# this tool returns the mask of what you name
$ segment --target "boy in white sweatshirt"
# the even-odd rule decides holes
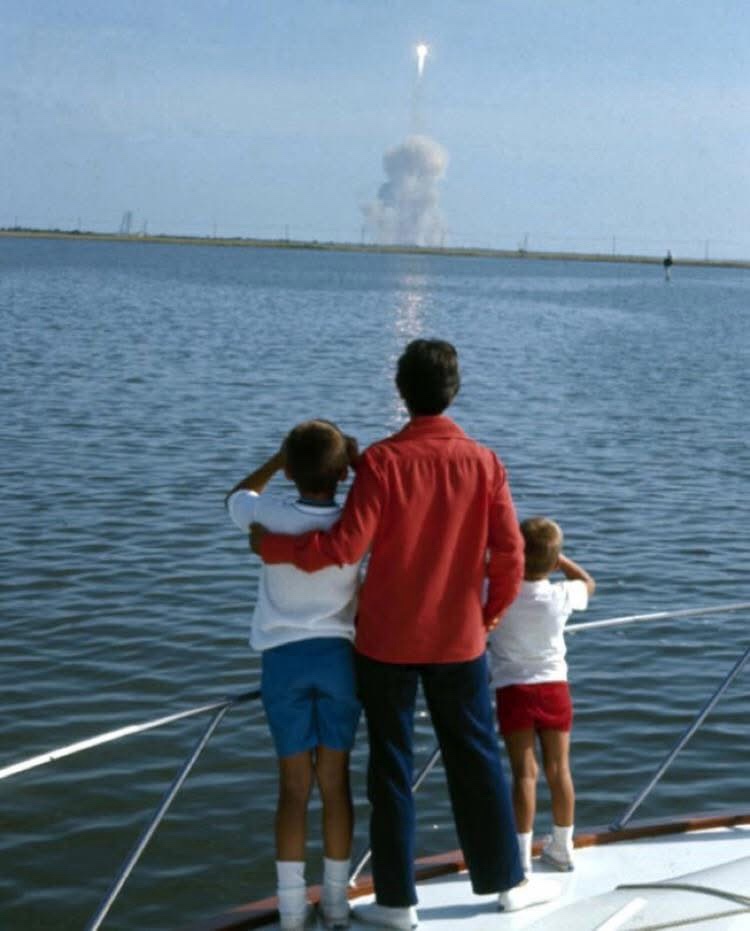
[[[307,807],[313,784],[317,782],[323,805],[324,871],[321,905],[327,928],[349,927],[347,890],[353,823],[353,814],[349,781],[349,757],[361,712],[355,689],[352,645],[360,566],[331,567],[309,574],[290,565],[275,565],[262,568],[250,637],[251,646],[262,653],[262,698],[278,757],[279,791],[276,819],[277,893],[282,931],[302,931],[308,912],[305,879],[305,835]],[[336,484],[346,478],[347,468],[356,458],[356,443],[330,422],[314,420],[297,425],[288,435],[279,451],[227,493],[226,504],[233,522],[244,532],[256,521],[279,533],[298,534],[333,526],[343,509],[335,500]],[[298,495],[285,498],[260,493],[279,469],[297,485]]]

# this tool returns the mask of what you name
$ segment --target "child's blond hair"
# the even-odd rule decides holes
[[[562,548],[563,540],[563,534],[559,525],[552,519],[540,516],[535,516],[522,521],[520,527],[525,543],[525,579],[530,580],[538,580],[546,577],[556,568]]]

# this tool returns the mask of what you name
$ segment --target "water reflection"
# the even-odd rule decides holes
[[[422,336],[424,329],[424,321],[426,306],[427,276],[423,274],[410,274],[402,277],[399,283],[401,289],[396,293],[397,301],[394,317],[394,349],[388,360],[390,368],[385,377],[394,378],[397,361],[405,346],[411,341]],[[394,431],[400,428],[408,417],[406,408],[396,391],[394,391],[387,424],[389,431]]]

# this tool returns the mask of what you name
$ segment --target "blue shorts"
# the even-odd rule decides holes
[[[355,690],[353,648],[349,640],[341,637],[321,637],[292,642],[262,652],[262,669],[261,690],[263,703],[278,756],[284,757],[310,750],[320,746],[335,750],[348,751],[353,747],[361,709]]]

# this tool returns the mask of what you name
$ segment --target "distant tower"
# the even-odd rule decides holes
[[[128,210],[123,215],[119,230],[119,235],[130,235],[131,231],[133,216],[132,211]]]

